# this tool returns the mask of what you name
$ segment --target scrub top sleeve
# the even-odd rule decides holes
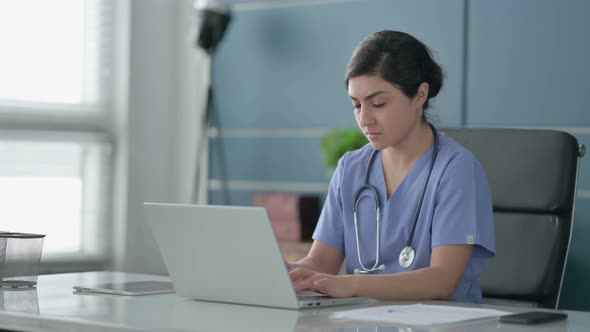
[[[342,176],[346,163],[347,154],[345,154],[339,161],[336,169],[331,179],[327,196],[315,230],[312,237],[313,239],[324,243],[344,253],[344,237],[342,207],[342,203],[340,191]]]
[[[475,244],[473,256],[477,258],[489,258],[495,256],[495,239],[493,217],[493,210],[491,192],[485,172],[478,160],[471,153],[461,153],[449,161],[439,183],[435,197],[435,209],[432,221],[432,248],[443,245],[466,244]]]

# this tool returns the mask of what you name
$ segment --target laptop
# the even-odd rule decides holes
[[[187,298],[200,300],[295,309],[367,302],[368,298],[355,297],[349,298],[332,298],[319,293],[296,295],[266,211],[263,207],[250,207],[148,203],[144,203],[144,217],[153,234],[177,294]]]

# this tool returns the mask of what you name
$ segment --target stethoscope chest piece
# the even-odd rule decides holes
[[[407,246],[400,252],[399,259],[399,265],[403,268],[407,268],[412,265],[413,262],[415,257],[415,252],[413,248],[409,246]]]

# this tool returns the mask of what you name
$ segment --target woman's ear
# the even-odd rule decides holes
[[[423,108],[424,105],[428,99],[429,88],[429,84],[425,82],[421,83],[418,89],[415,99],[416,103],[419,108]]]

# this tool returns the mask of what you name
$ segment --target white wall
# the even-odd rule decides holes
[[[148,201],[188,203],[192,188],[197,134],[198,112],[202,112],[204,90],[203,79],[207,63],[205,55],[192,46],[191,33],[195,24],[191,0],[131,0],[130,5],[128,77],[128,102],[126,123],[121,131],[116,180],[115,229],[116,239],[113,268],[120,271],[162,274],[166,272],[153,238],[143,222],[142,202]]]

